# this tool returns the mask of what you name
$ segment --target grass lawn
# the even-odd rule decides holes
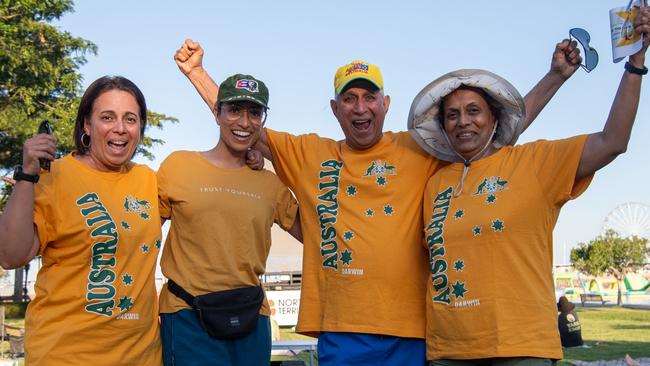
[[[597,360],[605,360],[622,359],[627,354],[634,358],[645,357],[650,357],[650,310],[639,310],[614,307],[592,308],[584,308],[576,307],[582,327],[582,339],[592,348],[565,349],[565,359],[592,361]],[[558,365],[569,365],[564,362]]]

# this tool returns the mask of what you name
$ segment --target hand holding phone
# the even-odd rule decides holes
[[[40,134],[44,133],[50,135],[52,134],[52,131],[51,126],[47,120],[43,120],[40,124],[38,130],[38,134]],[[48,171],[50,170],[50,160],[42,158],[39,161],[40,167]]]

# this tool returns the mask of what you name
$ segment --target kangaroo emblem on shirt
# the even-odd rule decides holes
[[[365,176],[370,176],[374,175],[378,176],[389,175],[394,175],[396,174],[394,165],[390,165],[386,162],[382,162],[382,160],[376,160],[371,163],[370,167],[368,167],[364,175]]]
[[[500,192],[508,189],[507,185],[508,181],[504,180],[500,180],[500,176],[495,178],[493,175],[492,177],[486,178],[484,180],[478,187],[474,195],[489,194]]]
[[[125,198],[124,204],[125,212],[135,212],[139,213],[151,209],[151,206],[147,200],[140,200],[130,195]]]
[[[395,170],[397,168],[393,165],[390,165],[386,162],[382,162],[382,160],[375,160],[377,161],[372,161],[371,165],[366,170],[363,177],[375,176],[375,180],[378,186],[382,187],[387,185],[388,181],[387,175],[395,175],[397,174]]]

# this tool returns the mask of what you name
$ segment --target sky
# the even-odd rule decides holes
[[[145,94],[149,109],[178,118],[180,123],[147,133],[167,143],[154,149],[155,160],[136,159],[156,169],[164,158],[175,150],[208,150],[218,142],[218,128],[211,113],[172,60],[174,53],[186,38],[197,39],[205,49],[204,66],[218,83],[233,73],[248,73],[264,81],[270,89],[270,109],[267,127],[296,134],[313,133],[342,140],[343,134],[329,107],[329,101],[333,96],[333,75],[338,66],[360,59],[376,64],[382,69],[386,92],[392,99],[384,130],[404,131],[411,102],[422,88],[442,74],[459,68],[479,68],[489,70],[507,78],[524,96],[549,69],[551,55],[556,43],[567,37],[570,28],[580,27],[589,31],[600,58],[599,66],[590,73],[580,70],[566,83],[527,131],[519,138],[519,143],[543,139],[555,139],[599,131],[604,125],[623,70],[623,63],[613,64],[609,25],[609,9],[627,5],[627,0],[517,1],[345,1],[156,1],[82,1],[75,2],[75,12],[64,15],[55,25],[72,34],[93,41],[99,50],[80,70],[84,77],[84,87],[105,74],[125,76],[135,82]],[[650,205],[649,181],[650,123],[649,85],[647,79],[642,87],[641,103],[627,152],[597,174],[588,190],[576,200],[566,204],[561,213],[554,234],[556,263],[568,263],[568,249],[580,242],[587,242],[601,233],[603,221],[618,205],[630,202]]]

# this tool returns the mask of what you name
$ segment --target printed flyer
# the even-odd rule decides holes
[[[614,63],[618,63],[626,57],[638,52],[642,46],[642,35],[637,35],[633,28],[634,20],[639,11],[640,7],[647,6],[646,0],[634,0],[629,3],[627,7],[621,7],[610,9],[610,17],[612,48],[613,59]]]

